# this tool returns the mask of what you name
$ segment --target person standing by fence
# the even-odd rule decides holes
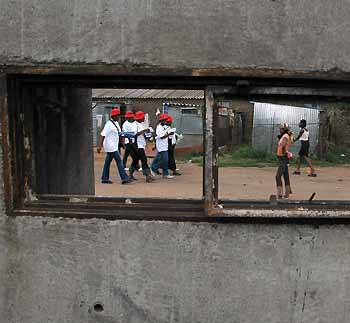
[[[276,175],[277,197],[279,199],[283,198],[283,192],[282,175],[283,177],[285,186],[284,195],[285,198],[289,198],[289,196],[292,192],[290,184],[289,173],[289,154],[288,149],[292,142],[292,134],[287,123],[284,123],[279,126],[280,134],[278,137],[279,139],[277,150],[278,163],[278,167]]]
[[[311,171],[311,172],[308,176],[312,177],[316,177],[317,175],[313,166],[313,164],[310,158],[309,157],[309,131],[306,127],[307,123],[305,119],[301,119],[299,125],[301,129],[299,133],[299,134],[295,140],[300,140],[301,144],[299,152],[299,156],[297,159],[297,168],[294,172],[293,174],[297,175],[301,174],[300,170],[301,166],[301,161],[303,158],[306,162]]]

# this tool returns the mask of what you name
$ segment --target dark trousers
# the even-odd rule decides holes
[[[139,148],[138,151],[138,157],[137,164],[141,161],[143,173],[143,175],[147,176],[150,175],[150,168],[149,168],[146,154],[144,148]]]
[[[127,145],[126,143],[126,148],[124,154],[123,162],[124,164],[124,168],[126,165],[128,156],[130,155],[132,158],[132,163],[130,167],[130,171],[133,172],[138,169],[138,162],[139,158],[138,155],[138,151],[137,144],[135,143],[128,143]]]
[[[168,149],[168,169],[175,171],[177,167],[176,165],[175,156],[175,145],[170,144]]]
[[[282,175],[284,179],[285,186],[290,186],[288,163],[289,165],[289,159],[285,156],[282,157],[278,156],[278,161],[279,163],[276,175],[276,181],[277,187],[281,187],[283,186],[282,181]]]
[[[109,180],[110,170],[110,165],[113,159],[115,159],[119,173],[121,180],[124,181],[128,180],[129,178],[124,169],[120,155],[118,151],[114,151],[116,152],[107,152],[103,169],[102,177],[101,180],[103,181],[107,181]]]

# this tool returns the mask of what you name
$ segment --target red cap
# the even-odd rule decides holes
[[[169,117],[168,114],[161,114],[159,117],[159,121],[161,121],[165,120],[165,122],[168,118]]]
[[[127,111],[125,115],[125,118],[133,118],[134,117],[134,113],[131,111]]]
[[[119,115],[120,115],[120,109],[115,108],[111,110],[110,116],[113,117]]]
[[[142,111],[137,111],[135,114],[135,120],[141,120],[145,117],[145,113]]]
[[[167,122],[173,122],[173,118],[169,115],[167,119]]]

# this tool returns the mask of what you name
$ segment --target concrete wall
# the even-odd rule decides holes
[[[24,1],[20,0],[2,0],[0,4],[0,62],[9,64],[50,63],[74,63],[143,64],[150,66],[171,66],[187,68],[270,68],[291,70],[320,71],[335,69],[350,72],[350,26],[348,22],[350,14],[350,8],[347,0],[330,1],[326,0],[271,0],[222,0],[218,1],[206,0],[118,0],[114,1],[70,0],[51,1],[41,0]]]
[[[349,322],[350,296],[348,284],[350,277],[350,248],[348,243],[350,232],[347,226],[325,226],[317,227],[293,225],[264,225],[204,224],[153,222],[53,220],[34,218],[2,219],[0,229],[0,241],[2,248],[0,274],[2,295],[0,305],[3,322],[24,322],[28,323],[49,322],[151,322],[251,323],[310,322]],[[99,301],[104,307],[104,312],[96,313],[92,308]]]
[[[182,322],[277,323],[281,322],[349,323],[350,301],[350,273],[349,226],[336,226],[212,224],[78,220],[43,218],[7,217],[3,211],[4,195],[1,180],[0,191],[0,303],[1,323],[72,322]],[[350,72],[350,8],[347,0],[279,0],[273,1],[251,0],[221,1],[201,0],[141,0],[93,1],[1,0],[0,8],[0,73],[4,73],[4,65],[41,67],[46,64],[94,64],[110,72],[110,63],[124,66],[165,67],[165,73],[172,73],[172,68],[199,76],[206,72],[202,69],[215,69],[216,75],[233,74],[248,68],[252,76],[262,75],[262,69],[277,70],[275,76],[280,76],[278,69],[283,69],[292,74],[301,70],[307,72],[339,71]],[[92,308],[95,302],[102,302],[105,310],[98,314]]]

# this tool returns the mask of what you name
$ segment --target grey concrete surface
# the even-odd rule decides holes
[[[348,0],[274,0],[220,0],[216,1],[208,0],[118,0],[114,1],[70,0],[51,1],[45,0],[1,0],[0,5],[0,62],[4,64],[73,63],[143,64],[147,66],[165,66],[195,68],[268,68],[294,70],[320,71],[336,69],[350,72],[350,26],[349,22],[350,5]]]
[[[91,323],[192,322],[224,323],[348,323],[350,319],[350,267],[349,226],[339,226],[211,224],[89,220],[80,221],[69,219],[6,217],[4,211],[2,179],[0,186],[0,323],[7,323]],[[336,70],[350,72],[350,4],[348,0],[215,0],[73,0],[0,0],[0,66],[10,65],[81,64],[136,66],[199,69],[203,68],[244,69],[282,69],[290,71],[319,71]],[[95,302],[103,303],[104,311],[99,313],[94,311]],[[2,178],[2,157],[0,148],[0,174]]]
[[[28,218],[1,219],[0,232],[1,257],[0,278],[1,293],[0,304],[1,322],[31,323],[48,322],[126,322],[133,323],[150,322],[267,323],[295,322],[340,323],[349,322],[350,302],[350,249],[349,244],[350,232],[347,226],[325,226],[317,227],[294,225],[271,225],[204,224],[124,221],[113,222],[92,220],[80,221],[76,220]],[[94,303],[100,303],[105,307],[103,312],[94,312]]]

